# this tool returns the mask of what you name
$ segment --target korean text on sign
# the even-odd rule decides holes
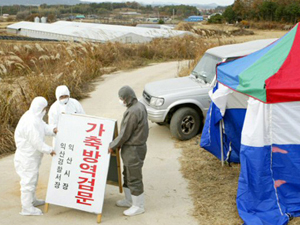
[[[103,124],[87,123],[87,128],[85,138],[83,141],[85,147],[82,151],[82,163],[79,165],[80,169],[80,174],[78,178],[78,190],[76,198],[77,198],[77,203],[80,204],[91,206],[94,201],[94,197],[93,196],[94,192],[95,180],[97,170],[97,166],[98,160],[101,157],[100,152],[102,146],[102,142],[101,138],[104,131],[105,132]]]

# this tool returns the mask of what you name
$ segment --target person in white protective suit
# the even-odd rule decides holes
[[[73,114],[85,114],[85,113],[81,105],[76,99],[70,98],[70,92],[67,86],[63,85],[56,87],[56,97],[57,101],[56,101],[52,104],[48,113],[48,121],[49,125],[53,125],[57,126],[60,117],[62,113]]]
[[[34,206],[42,205],[46,202],[42,200],[38,200],[35,195],[38,180],[40,164],[44,153],[49,154],[53,156],[55,153],[51,147],[44,142],[45,135],[52,136],[56,135],[57,129],[53,126],[48,125],[42,120],[46,112],[45,108],[48,104],[46,99],[42,97],[35,97],[28,111],[23,114],[17,125],[14,136],[17,149],[15,154],[14,161],[15,168],[17,173],[21,179],[20,183],[21,187],[21,200],[22,208],[21,215],[42,215],[42,211]]]

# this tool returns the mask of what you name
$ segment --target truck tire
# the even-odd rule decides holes
[[[186,140],[190,139],[198,134],[201,126],[202,128],[202,121],[201,116],[195,109],[187,107],[183,107],[183,108],[178,109],[173,115],[171,119],[170,128],[170,129],[172,136],[180,140]]]

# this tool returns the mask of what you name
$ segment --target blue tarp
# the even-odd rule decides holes
[[[223,149],[224,159],[229,162],[239,163],[239,157],[241,138],[241,133],[245,117],[246,109],[242,108],[236,108],[226,109],[226,111],[223,118],[219,109],[216,105],[212,102],[206,117],[206,119],[201,138],[200,146],[208,151],[214,155],[221,160],[221,155],[220,132],[220,122],[222,119],[224,124],[222,132],[223,138]],[[218,88],[216,87],[214,91]]]
[[[258,225],[284,225],[288,223],[289,215],[296,217],[300,215],[300,194],[299,190],[300,182],[300,162],[299,145],[278,145],[259,147],[255,147],[242,145],[240,155],[241,153],[241,169],[237,197],[237,207],[240,215],[247,225],[257,224]],[[272,152],[272,148],[276,147],[279,148],[289,153],[284,154],[277,152]]]
[[[203,21],[203,16],[191,16],[186,19],[183,21],[190,22],[199,22]]]

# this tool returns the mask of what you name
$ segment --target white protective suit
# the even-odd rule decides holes
[[[15,154],[14,161],[16,171],[22,180],[20,181],[21,187],[21,196],[22,212],[19,214],[26,215],[43,215],[40,209],[33,207],[40,204],[39,200],[36,199],[35,194],[38,178],[40,164],[44,153],[49,154],[52,152],[53,148],[44,143],[44,139],[45,135],[54,136],[53,129],[55,128],[46,124],[43,120],[45,113],[44,109],[48,104],[45,98],[41,97],[36,97],[32,102],[30,108],[20,119],[15,131],[15,141],[17,149]]]
[[[62,86],[58,86],[56,89],[56,97],[57,101],[54,102],[51,106],[48,115],[48,121],[49,125],[54,125],[56,128],[60,117],[62,113],[73,114],[85,114],[85,113],[81,105],[76,99],[70,98],[68,99],[67,103],[64,104],[60,102],[59,98],[64,95],[66,95],[70,96],[70,92],[67,86],[63,85]]]

